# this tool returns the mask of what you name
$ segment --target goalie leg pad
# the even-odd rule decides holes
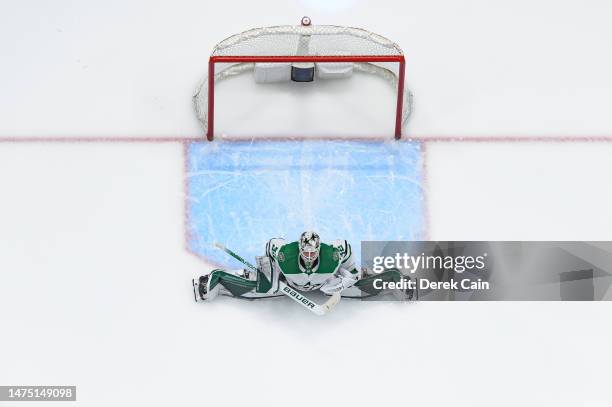
[[[211,272],[208,284],[209,284],[208,293],[211,294],[220,285],[232,295],[235,296],[240,296],[255,289],[256,281],[251,280],[238,275],[217,269]]]
[[[274,293],[278,292],[278,278],[279,274],[272,264],[270,258],[267,256],[256,256],[256,265],[258,270],[257,277],[257,282],[256,293]]]

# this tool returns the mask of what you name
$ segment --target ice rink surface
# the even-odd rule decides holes
[[[306,13],[315,23],[360,26],[395,40],[407,54],[407,83],[415,95],[415,111],[405,131],[420,148],[409,148],[404,158],[423,162],[402,175],[419,176],[426,235],[435,240],[612,240],[612,159],[612,120],[608,112],[612,85],[610,48],[612,5],[606,1],[421,1],[235,1],[230,3],[117,1],[49,2],[35,0],[0,4],[0,320],[0,384],[78,385],[77,406],[306,404],[456,406],[610,406],[609,378],[612,306],[608,303],[395,303],[344,301],[326,318],[313,317],[286,299],[252,302],[221,298],[205,305],[193,303],[190,280],[209,266],[188,251],[186,216],[193,198],[188,181],[197,177],[186,140],[203,135],[192,110],[190,98],[215,43],[232,34],[256,26],[296,23]],[[276,88],[260,89],[243,78],[219,87],[219,132],[230,132],[234,122],[239,132],[294,131],[296,121],[307,122],[309,132],[367,132],[364,126],[392,123],[392,91],[374,82],[338,83],[307,95]],[[369,206],[352,203],[339,209],[346,216]],[[230,204],[246,212],[248,204],[235,198]],[[223,163],[206,162],[206,170]],[[416,216],[405,224],[419,226]]]

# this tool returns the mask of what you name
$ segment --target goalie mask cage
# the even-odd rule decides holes
[[[199,84],[193,97],[194,105],[198,119],[205,130],[207,139],[211,142],[214,138],[215,82],[246,72],[269,68],[274,62],[290,69],[308,67],[318,74],[307,81],[322,77],[325,65],[339,67],[341,71],[359,72],[379,76],[385,79],[397,89],[394,134],[396,139],[401,138],[402,128],[411,112],[412,94],[404,87],[405,61],[402,51],[397,44],[386,38],[360,28],[326,25],[316,26],[310,25],[310,18],[304,17],[301,25],[289,26],[277,26],[252,29],[232,36],[217,44],[210,57],[208,67],[208,75]]]

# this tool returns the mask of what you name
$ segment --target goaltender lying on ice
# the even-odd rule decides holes
[[[245,269],[228,271],[216,269],[194,281],[194,292],[196,301],[213,300],[219,293],[236,297],[251,298],[266,298],[286,295],[308,308],[316,309],[316,304],[295,290],[306,291],[319,290],[338,299],[341,293],[349,297],[363,298],[378,294],[382,290],[373,284],[374,280],[393,282],[398,282],[403,278],[397,269],[391,269],[379,274],[366,276],[355,265],[351,248],[347,240],[337,240],[330,244],[321,243],[317,233],[309,231],[301,234],[299,241],[287,242],[283,239],[274,238],[267,243],[264,256],[258,256],[256,260],[257,266],[251,264],[223,246],[216,245],[247,266]],[[412,290],[405,290],[405,296],[411,297]],[[355,294],[346,295],[349,289]]]

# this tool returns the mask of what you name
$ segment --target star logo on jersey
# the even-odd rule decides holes
[[[279,262],[284,262],[285,260],[285,256],[283,252],[279,252],[277,257]]]
[[[339,255],[338,251],[334,251],[332,256],[334,261],[338,261],[340,258],[340,253]]]

